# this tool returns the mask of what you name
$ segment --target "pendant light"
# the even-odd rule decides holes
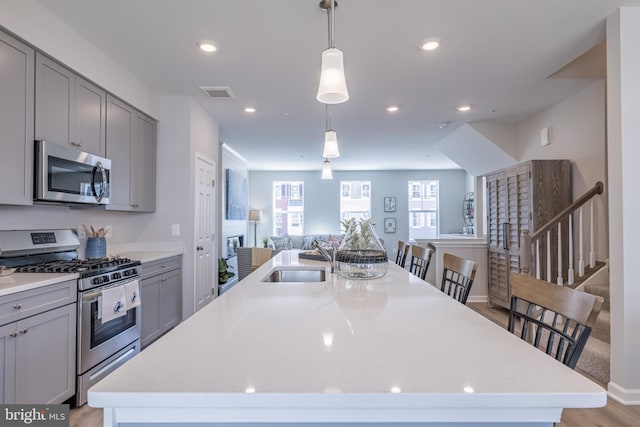
[[[328,159],[325,159],[323,165],[321,177],[322,180],[332,180],[333,178],[332,171],[330,163]]]
[[[337,104],[345,102],[349,99],[344,70],[343,56],[343,52],[335,47],[335,34],[334,15],[337,4],[335,0],[321,0],[319,5],[322,9],[326,10],[328,15],[329,39],[329,48],[322,52],[322,63],[320,83],[317,94],[317,101],[327,104]]]
[[[332,129],[331,122],[331,105],[327,103],[326,108],[326,124],[325,139],[324,144],[323,153],[322,157],[327,158],[335,158],[340,157],[337,141],[337,133]]]

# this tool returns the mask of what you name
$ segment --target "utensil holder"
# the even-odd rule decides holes
[[[86,258],[106,258],[106,238],[102,237],[97,238],[88,238],[85,252]]]

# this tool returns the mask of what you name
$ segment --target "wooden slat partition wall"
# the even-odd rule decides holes
[[[577,277],[582,277],[585,273],[585,246],[589,244],[589,267],[594,268],[596,258],[594,236],[595,232],[594,197],[603,193],[604,189],[603,183],[599,181],[588,191],[569,206],[561,211],[534,233],[530,235],[527,230],[523,230],[520,237],[523,261],[520,272],[561,285],[572,286],[575,282],[574,257],[577,251],[578,262]],[[570,238],[566,240],[562,239],[558,240],[557,236],[562,234],[562,229],[569,230]],[[587,219],[588,223],[585,228],[583,206],[588,205],[590,213]],[[578,235],[577,240],[578,247],[576,252],[573,235],[576,231]],[[554,270],[558,276],[553,277]],[[554,263],[550,262],[554,257]],[[565,253],[570,255],[565,257]]]

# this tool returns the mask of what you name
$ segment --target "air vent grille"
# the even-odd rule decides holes
[[[235,95],[232,92],[229,87],[225,87],[219,86],[221,87],[199,87],[209,98],[214,99],[235,99]]]

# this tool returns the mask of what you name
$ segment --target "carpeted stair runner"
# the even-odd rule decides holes
[[[596,295],[602,296],[605,300],[602,309],[577,365],[577,369],[584,371],[599,380],[605,385],[609,382],[610,376],[610,326],[609,285],[603,285],[586,285],[583,291]]]

